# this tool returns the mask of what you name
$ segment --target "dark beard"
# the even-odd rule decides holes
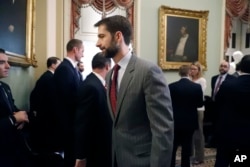
[[[117,54],[119,50],[119,46],[118,46],[113,42],[111,46],[110,47],[106,49],[105,54],[104,54],[106,58],[112,58]]]

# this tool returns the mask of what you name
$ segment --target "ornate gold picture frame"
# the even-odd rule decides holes
[[[167,6],[161,6],[159,9],[159,38],[158,63],[160,67],[164,70],[170,70],[179,69],[180,66],[184,64],[191,64],[191,62],[198,61],[202,64],[205,70],[207,69],[206,58],[206,41],[207,29],[208,11],[196,11],[176,8],[172,8]]]
[[[37,61],[35,60],[34,47],[34,42],[35,36],[34,38],[35,16],[35,0],[1,0],[1,10],[0,14],[2,29],[0,32],[1,41],[0,42],[0,48],[4,49],[9,57],[9,63],[12,65],[25,67],[32,66],[36,66]]]

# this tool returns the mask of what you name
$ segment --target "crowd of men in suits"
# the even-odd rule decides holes
[[[230,165],[234,166],[240,165],[233,161],[235,157],[240,154],[245,154],[250,155],[250,149],[249,140],[250,136],[247,132],[250,128],[249,120],[250,116],[247,110],[247,100],[250,96],[250,86],[248,82],[250,78],[250,55],[245,55],[238,65],[237,71],[241,74],[239,75],[231,75],[228,73],[230,66],[229,62],[223,60],[219,66],[219,75],[214,75],[211,79],[211,98],[210,96],[205,100],[210,101],[209,106],[206,105],[211,115],[211,121],[212,123],[211,132],[207,142],[208,146],[206,147],[213,147],[217,149],[217,151],[215,167],[227,167]],[[172,100],[174,120],[175,129],[174,132],[174,147],[172,157],[171,167],[175,166],[176,151],[179,145],[181,147],[181,166],[190,167],[190,159],[192,147],[192,136],[198,125],[197,108],[204,104],[202,90],[201,86],[192,82],[190,79],[190,65],[182,65],[179,70],[180,80],[170,84],[169,86]],[[249,161],[244,163],[249,166]]]
[[[78,39],[71,39],[66,45],[67,55],[62,61],[56,57],[52,57],[47,60],[48,69],[39,79],[30,96],[31,105],[29,114],[17,108],[14,103],[10,88],[6,83],[0,81],[0,166],[7,167],[31,167],[35,166],[72,167],[150,167],[174,167],[176,150],[180,144],[182,148],[182,167],[189,167],[192,147],[192,137],[194,132],[198,127],[197,108],[203,106],[203,93],[200,85],[190,81],[189,76],[190,66],[186,65],[181,66],[179,70],[180,80],[168,85],[162,71],[157,65],[136,56],[129,48],[132,34],[131,24],[125,17],[116,15],[98,21],[94,26],[98,28],[98,39],[96,45],[102,51],[94,56],[92,62],[92,71],[83,82],[79,76],[76,66],[83,56],[84,48],[83,42]],[[250,151],[250,134],[246,133],[250,128],[250,115],[247,109],[250,96],[250,54],[242,58],[239,69],[241,74],[238,78],[230,76],[227,72],[229,68],[229,63],[223,61],[219,67],[220,74],[211,79],[213,107],[216,118],[214,132],[217,151],[215,167],[226,167],[231,163],[232,155],[235,151]],[[0,48],[0,78],[7,77],[10,66],[4,50]],[[111,69],[111,57],[116,65]],[[24,123],[28,123],[28,129],[24,128]],[[30,156],[38,156],[35,160]],[[26,134],[30,135],[28,141]]]
[[[6,145],[4,150],[0,149],[0,166],[11,167],[30,167],[34,166],[97,167],[101,166],[106,167],[126,167],[131,166],[140,167],[149,166],[168,167],[170,164],[173,145],[174,124],[173,119],[172,104],[169,89],[162,71],[157,65],[136,56],[129,47],[132,35],[132,27],[127,18],[118,15],[105,18],[97,22],[94,26],[98,28],[98,40],[96,44],[102,52],[96,55],[92,61],[93,72],[81,83],[76,67],[77,64],[83,56],[84,48],[83,41],[76,39],[71,39],[66,45],[67,55],[59,65],[59,59],[51,63],[51,67],[58,63],[51,78],[51,69],[37,81],[36,86],[31,95],[31,116],[28,118],[27,112],[16,109],[12,111],[6,99],[8,98],[12,99],[11,103],[14,107],[13,97],[9,95],[5,97],[3,92],[1,98],[5,98],[6,101],[1,100],[1,106],[0,132],[10,134],[0,138],[0,146]],[[28,165],[23,157],[28,154],[22,154],[15,143],[17,139],[14,135],[20,135],[20,130],[23,122],[30,122],[29,130],[35,133],[36,129],[44,129],[34,134],[31,132],[31,148],[27,152],[33,151],[38,155],[42,155],[41,161],[34,165],[30,160]],[[3,72],[2,78],[6,77],[9,69],[8,58],[5,53],[0,53],[0,72]],[[40,109],[36,105],[41,106],[51,100],[53,103],[53,114],[49,113],[42,113],[44,109]],[[38,85],[54,80],[53,81],[47,91],[43,90],[37,90]],[[58,155],[63,157],[62,163],[55,163],[51,161]],[[115,67],[110,71],[110,57],[116,63]],[[56,145],[49,143],[44,144],[49,137],[51,139],[55,137],[51,142],[56,141]],[[45,100],[38,95],[40,91],[48,98]],[[42,132],[54,131],[50,137]],[[43,136],[42,140],[36,141],[32,139],[40,138],[36,136]],[[48,126],[50,119],[54,119],[53,124]],[[53,156],[47,154],[52,152]],[[16,139],[13,142],[9,139]],[[33,98],[38,97],[38,101]]]

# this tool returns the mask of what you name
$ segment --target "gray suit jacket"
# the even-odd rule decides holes
[[[133,55],[132,55],[121,81],[120,88],[117,98],[117,104],[116,111],[117,115],[115,118],[112,112],[109,96],[110,90],[111,78],[113,70],[108,73],[106,78],[108,87],[107,96],[109,110],[113,120],[112,145],[113,165],[115,158],[117,163],[118,167],[168,167],[170,166],[173,143],[173,132],[174,128],[173,119],[172,107],[170,93],[161,69],[157,66],[149,62],[143,60]]]

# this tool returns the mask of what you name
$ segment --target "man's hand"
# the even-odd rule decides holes
[[[86,159],[81,160],[77,159],[75,163],[75,167],[86,167]]]
[[[29,121],[28,116],[26,111],[17,111],[19,112],[14,112],[14,115],[13,116],[15,117],[16,121],[17,124],[27,122],[28,124]]]

